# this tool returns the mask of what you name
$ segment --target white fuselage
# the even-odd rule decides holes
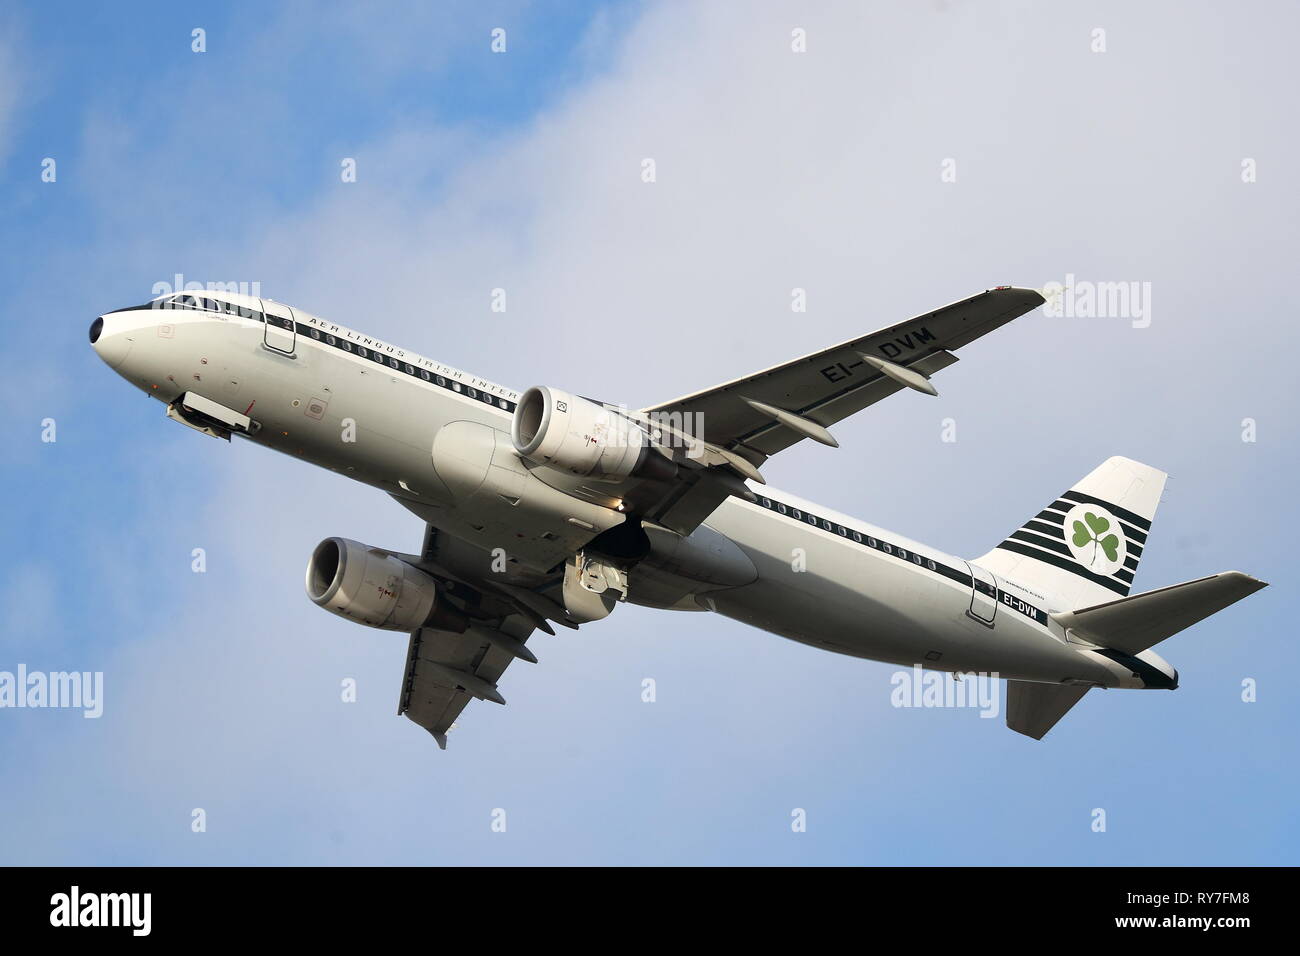
[[[506,573],[512,583],[527,586],[597,532],[620,521],[616,497],[598,483],[523,471],[505,457],[516,392],[271,301],[222,293],[222,308],[241,302],[282,322],[279,326],[229,310],[137,308],[104,314],[94,336],[95,351],[123,377],[168,405],[189,392],[249,417],[260,426],[248,439],[380,488],[463,546],[461,561],[475,563],[514,528],[527,527],[536,539]],[[1054,599],[1000,579],[958,558],[764,486],[756,502],[726,498],[696,534],[721,536],[751,574],[715,577],[648,557],[631,574],[629,600],[652,606],[694,610],[707,609],[790,639],[851,656],[948,671],[999,673],[1004,678],[1113,687],[1145,687],[1134,671],[1092,645],[1074,640],[1050,619]]]

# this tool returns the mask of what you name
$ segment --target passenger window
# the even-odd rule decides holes
[[[357,347],[357,354],[363,358],[368,357],[368,351],[363,347]]]
[[[337,345],[337,341],[334,336],[330,335],[326,335],[326,341],[328,345],[333,346]]]
[[[396,370],[399,366],[399,364],[395,358],[390,357],[388,360],[389,366]]]
[[[423,380],[427,382],[431,381],[431,374],[426,370],[422,370],[420,374]]]
[[[852,533],[853,540],[857,543],[862,543],[862,538],[861,534],[856,531]]]
[[[787,510],[786,506],[782,504],[777,504],[777,510],[783,515],[787,514]]]

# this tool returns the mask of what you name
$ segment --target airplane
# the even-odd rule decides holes
[[[325,538],[311,553],[304,582],[311,602],[349,621],[410,634],[398,710],[446,748],[448,732],[471,698],[505,704],[498,682],[512,661],[537,662],[529,636],[601,621],[623,602],[673,611],[714,612],[794,641],[853,657],[953,673],[997,674],[1007,680],[1006,724],[1017,732],[1039,740],[1092,688],[1177,689],[1178,673],[1151,647],[1267,585],[1234,570],[1132,595],[1130,591],[1164,487],[1166,473],[1128,458],[1112,456],[980,557],[965,560],[768,486],[760,470],[769,457],[805,439],[836,447],[828,427],[903,389],[936,395],[931,376],[957,361],[955,351],[1044,303],[1035,290],[1001,285],[923,315],[729,382],[646,408],[632,409],[540,385],[520,393],[279,302],[237,292],[186,290],[97,316],[88,331],[92,348],[117,374],[164,404],[167,418],[216,439],[240,437],[377,487],[426,523],[420,554],[402,553],[338,537]]]

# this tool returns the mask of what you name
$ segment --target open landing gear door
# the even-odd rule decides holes
[[[244,414],[215,402],[193,392],[186,392],[166,407],[167,417],[210,436],[228,441],[232,432],[254,434],[261,429],[260,423],[254,421]]]

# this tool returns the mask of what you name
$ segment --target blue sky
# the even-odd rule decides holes
[[[1210,4],[971,4],[798,5],[532,4],[258,5],[17,5],[0,17],[0,278],[5,284],[5,544],[0,556],[0,670],[103,670],[105,714],[0,709],[0,863],[811,863],[1272,864],[1297,862],[1293,555],[1297,333],[1288,289],[1297,249],[1296,132],[1288,125],[1296,12],[1282,3],[1229,14]],[[841,449],[793,448],[764,469],[775,485],[960,555],[978,555],[1112,453],[1147,461],[1172,475],[1136,585],[1143,590],[1235,567],[1273,586],[1159,648],[1182,674],[1177,693],[1093,693],[1039,744],[971,711],[892,709],[889,666],[820,653],[720,618],[623,607],[603,624],[536,640],[538,667],[513,666],[501,683],[510,706],[471,705],[444,753],[394,711],[406,641],[325,615],[302,594],[301,569],[317,540],[335,534],[394,548],[416,549],[420,526],[383,495],[238,441],[229,447],[177,427],[100,363],[84,339],[95,314],[142,300],[178,272],[195,281],[258,281],[263,293],[517,388],[542,383],[640,406],[716,383],[1003,283],[1149,281],[1152,319],[1026,317],[966,350],[939,383],[940,400],[902,394],[837,428]],[[509,291],[505,329],[488,305],[496,287]],[[791,318],[791,288],[808,289],[809,313]],[[489,52],[492,28],[507,29],[507,53]],[[793,28],[807,29],[808,53],[790,52]],[[791,809],[807,810],[807,833],[790,832]],[[658,182],[639,181],[643,158],[656,159]],[[1244,678],[1258,680],[1258,702],[1239,700]],[[208,52],[190,52],[193,28],[206,29]],[[339,701],[344,678],[357,680],[357,703]],[[508,811],[507,833],[489,829],[494,808]],[[641,703],[643,678],[655,678],[659,700]],[[1258,182],[1241,182],[1242,159],[1257,161]],[[958,442],[940,442],[942,419],[956,421]],[[346,157],[357,160],[357,183],[339,181]],[[40,181],[43,158],[57,161],[57,182]],[[207,573],[190,572],[196,547],[207,551]],[[206,811],[207,832],[191,832],[192,809]],[[1107,810],[1107,832],[1090,829],[1095,807]]]

